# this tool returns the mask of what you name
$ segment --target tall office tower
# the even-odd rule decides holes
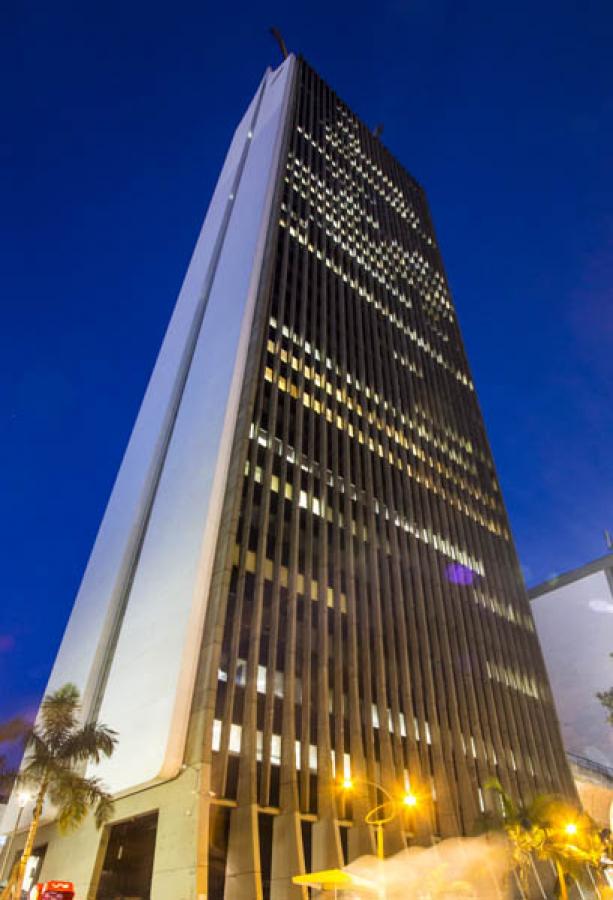
[[[365,781],[378,782],[390,792],[412,790],[418,806],[386,827],[386,853],[414,842],[465,833],[490,799],[484,785],[495,774],[517,798],[555,789],[573,792],[545,670],[423,189],[306,63],[291,56],[274,72],[267,73],[234,137],[118,477],[50,680],[50,689],[72,680],[83,690],[85,716],[97,717],[120,733],[118,751],[95,771],[117,794],[115,821],[101,839],[88,824],[72,838],[56,839],[50,825],[42,876],[72,877],[88,897],[147,896],[164,900],[302,897],[290,876],[311,869],[326,869],[373,848],[364,815],[382,796]],[[339,780],[351,776],[352,794],[339,790]]]

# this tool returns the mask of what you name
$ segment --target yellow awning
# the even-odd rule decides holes
[[[350,875],[350,874],[339,869],[331,869],[318,872],[295,876],[291,879],[294,884],[316,888],[322,890],[333,890],[343,888],[372,888],[365,879]]]

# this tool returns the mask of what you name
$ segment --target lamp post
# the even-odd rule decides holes
[[[25,807],[31,798],[31,796],[28,792],[22,791],[17,796],[18,811],[15,824],[6,847],[2,868],[0,875],[0,880],[3,880],[6,873],[7,864],[10,864],[10,858],[13,846],[20,822],[23,811]]]
[[[292,878],[292,884],[325,890],[334,890],[336,897],[336,891],[353,887],[359,890],[377,890],[379,898],[385,898],[385,887],[381,878],[378,884],[365,878],[337,869],[297,875]],[[382,793],[386,799],[381,803],[372,808],[365,816],[365,822],[377,828],[377,857],[380,862],[384,859],[383,826],[393,820],[399,813],[402,808],[414,808],[419,804],[415,795],[408,792],[398,799],[393,797],[385,788],[377,782],[359,778],[360,783],[371,786]],[[340,789],[349,792],[354,788],[354,781],[348,777],[340,781]]]
[[[383,830],[384,826],[394,820],[402,809],[411,809],[417,807],[417,798],[413,793],[407,792],[399,799],[394,798],[380,783],[371,780],[360,778],[360,783],[374,787],[378,791],[386,798],[383,803],[378,804],[368,811],[365,816],[365,823],[376,828],[377,840],[377,856],[380,860],[384,859],[384,851]],[[341,783],[341,788],[345,791],[351,791],[354,787],[354,781],[350,778],[345,778]]]

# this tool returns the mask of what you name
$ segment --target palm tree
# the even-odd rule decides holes
[[[66,831],[81,824],[89,809],[93,807],[96,826],[101,827],[109,818],[113,809],[111,797],[98,777],[85,777],[82,773],[87,762],[99,763],[102,757],[110,757],[116,744],[116,732],[94,721],[81,726],[79,719],[80,697],[78,689],[73,684],[67,684],[43,698],[38,720],[28,735],[24,760],[16,782],[35,790],[35,801],[32,819],[24,849],[15,873],[0,896],[0,900],[12,900],[22,883],[28,860],[31,855],[44,804],[47,798],[57,810],[57,821],[61,831]]]
[[[568,878],[580,883],[585,880],[588,866],[598,867],[603,850],[602,838],[596,825],[590,817],[563,798],[555,795],[537,795],[529,804],[517,805],[497,779],[492,779],[485,785],[498,796],[501,808],[501,815],[489,813],[485,822],[487,830],[503,830],[510,841],[514,863],[518,868],[523,881],[533,857],[551,862],[555,866],[558,882],[557,889],[561,900],[568,900],[567,883]]]

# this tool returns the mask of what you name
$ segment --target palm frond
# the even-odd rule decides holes
[[[501,783],[497,778],[491,778],[484,785],[485,789],[491,790],[499,796],[502,806],[505,818],[510,820],[515,819],[518,815],[518,810],[510,795],[506,792]]]
[[[72,764],[88,761],[99,763],[103,756],[107,757],[111,756],[117,741],[116,732],[103,725],[93,722],[85,725],[81,728],[71,733],[64,741],[58,751],[57,756],[61,759]]]
[[[101,789],[94,814],[96,827],[99,829],[111,819],[114,810],[114,806],[111,795],[105,791]]]
[[[79,826],[86,816],[88,809],[85,792],[81,790],[79,785],[75,783],[72,785],[71,789],[62,795],[62,802],[58,803],[59,795],[54,792],[50,794],[50,799],[58,809],[58,816],[57,820],[59,829],[63,834]]]
[[[95,777],[87,778],[69,770],[64,770],[59,777],[53,780],[49,786],[49,799],[58,809],[58,825],[62,831],[67,831],[79,825],[91,807],[95,808],[95,816],[96,826],[100,827],[112,815],[113,805],[111,795],[106,791],[100,779]]]
[[[55,748],[60,746],[68,733],[72,732],[77,727],[80,695],[75,685],[68,683],[54,692],[47,694],[44,698],[40,709],[41,729],[47,742]]]
[[[27,788],[36,789],[43,785],[47,785],[55,780],[63,778],[64,771],[67,771],[67,767],[63,766],[52,758],[45,761],[34,758],[27,758],[19,772],[17,778],[17,785]]]
[[[506,792],[497,779],[492,779],[484,785],[500,797],[505,815],[502,826],[510,843],[512,861],[521,881],[525,884],[528,868],[535,858],[552,862],[565,881],[572,880],[580,884],[589,881],[589,867],[597,868],[602,857],[605,838],[594,821],[564,796],[553,794],[541,794],[536,796],[526,805],[516,804]],[[491,822],[489,830],[495,830],[495,816],[488,814],[481,817],[483,822]],[[567,826],[572,823],[574,827],[570,832]]]
[[[48,767],[53,765],[54,757],[52,750],[48,745],[45,739],[36,728],[30,734],[26,748],[26,752],[23,761],[19,774],[19,779],[22,784],[32,786],[37,784],[44,780]]]
[[[28,758],[34,758],[42,762],[46,762],[54,757],[53,750],[49,746],[43,734],[35,727],[30,733],[26,747],[27,755]]]

